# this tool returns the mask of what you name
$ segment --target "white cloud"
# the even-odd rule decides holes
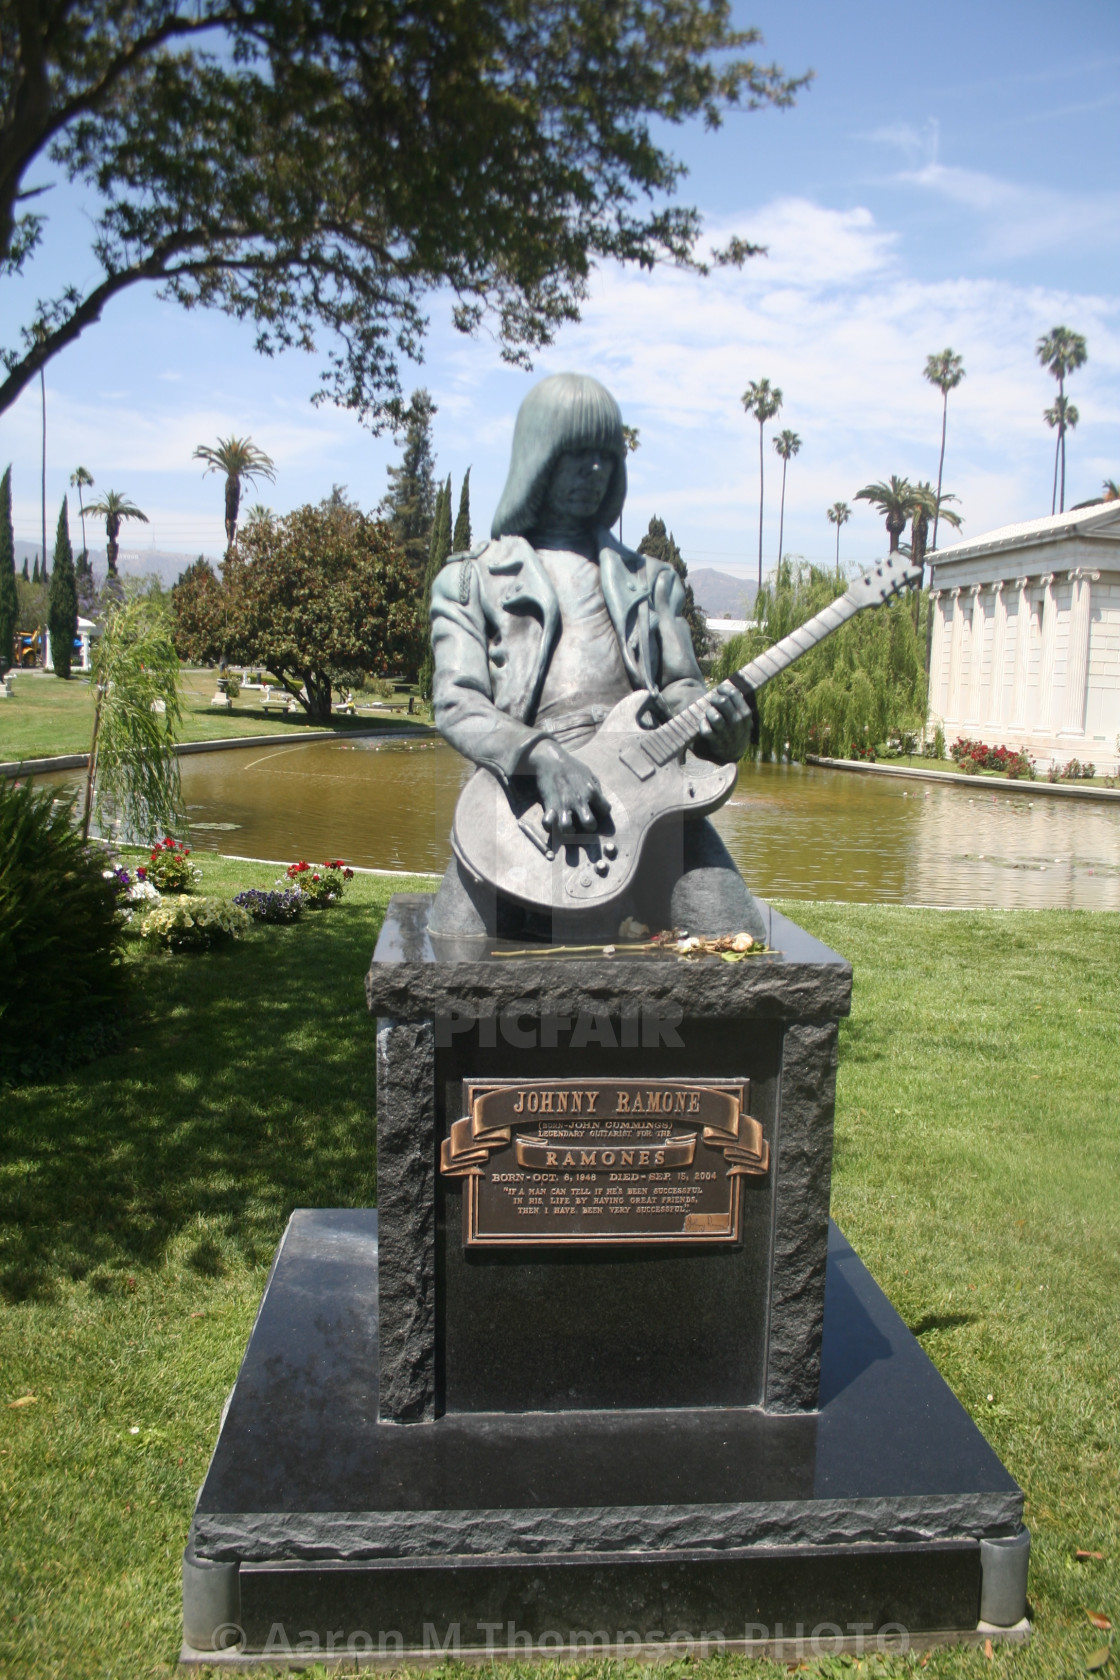
[[[882,144],[900,151],[913,161],[923,160],[927,164],[936,164],[940,139],[940,126],[937,118],[929,118],[920,128],[913,124],[899,123],[881,126],[859,137],[871,143]]]
[[[714,244],[736,230],[768,245],[770,255],[702,277],[679,270],[598,272],[581,325],[566,329],[529,376],[501,365],[491,340],[465,340],[450,329],[437,299],[426,364],[405,374],[407,385],[427,384],[439,407],[435,430],[439,469],[459,481],[469,464],[476,534],[485,529],[504,482],[514,413],[534,378],[569,367],[596,373],[616,392],[628,420],[641,428],[641,447],[633,458],[624,534],[633,541],[656,511],[672,524],[687,556],[722,567],[751,566],[757,543],[757,425],[742,412],[741,395],[750,379],[766,375],[786,393],[780,422],[800,432],[804,447],[789,469],[785,547],[827,562],[835,540],[824,509],[890,472],[936,477],[941,397],[921,376],[927,355],[950,345],[964,357],[968,377],[950,399],[946,484],[960,496],[968,535],[1049,509],[1052,438],[1040,418],[1054,387],[1035,359],[1034,340],[1059,321],[1087,334],[1090,360],[1070,388],[1083,418],[1069,450],[1070,500],[1083,500],[1120,471],[1120,295],[1096,295],[976,277],[932,281],[908,271],[897,234],[861,206],[836,211],[799,197],[750,204],[709,231]],[[344,482],[367,508],[380,499],[393,440],[372,440],[349,414],[307,406],[318,360],[255,358],[236,324],[182,313],[150,300],[135,305],[154,350],[119,396],[121,374],[108,321],[100,331],[106,377],[91,364],[60,358],[48,374],[49,532],[70,470],[83,460],[99,483],[129,491],[151,517],[135,546],[221,551],[221,486],[190,459],[195,444],[233,431],[251,436],[277,460],[279,482],[248,492],[282,511]],[[16,535],[33,539],[39,525],[39,393],[33,389],[0,422],[0,464],[15,461]],[[1023,199],[989,177],[930,167],[920,190],[963,195],[998,228],[1022,211]],[[861,504],[841,536],[841,555],[871,559],[882,546],[882,523]],[[767,437],[766,561],[775,557],[779,464]],[[163,369],[185,375],[175,388],[157,378]]]
[[[960,495],[970,534],[1048,508],[1050,436],[1040,420],[1052,386],[1033,356],[1035,339],[1057,321],[1065,320],[1089,337],[1090,362],[1076,377],[1082,426],[1071,448],[1071,484],[1077,500],[1097,489],[1097,464],[1120,417],[1114,374],[1120,363],[1120,299],[1077,295],[987,279],[927,282],[905,272],[893,237],[864,209],[838,213],[801,200],[784,200],[729,220],[769,243],[772,257],[704,278],[682,273],[601,273],[583,323],[566,336],[562,355],[550,355],[546,371],[573,365],[599,373],[618,395],[628,419],[641,427],[643,447],[632,461],[630,535],[656,510],[674,524],[687,553],[748,557],[757,541],[757,428],[743,413],[740,395],[750,379],[766,375],[786,393],[779,424],[797,429],[805,442],[789,473],[785,546],[821,558],[830,550],[825,507],[889,472],[936,478],[941,397],[921,376],[928,354],[949,344],[964,356],[968,377],[951,398],[946,484]],[[841,541],[851,554],[877,551],[880,523],[861,507]],[[767,440],[767,559],[777,536],[778,463]]]
[[[934,157],[919,169],[903,171],[895,178],[899,184],[919,189],[984,218],[980,244],[985,256],[1007,260],[1035,255],[1071,241],[1094,248],[1120,243],[1120,192],[1076,193],[1011,182],[980,171],[940,164]]]

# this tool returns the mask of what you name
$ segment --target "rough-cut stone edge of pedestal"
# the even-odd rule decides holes
[[[815,1409],[818,1403],[824,1312],[838,1033],[836,1023],[791,1023],[784,1032],[774,1159],[775,1187],[764,1403],[767,1412],[795,1412]]]
[[[435,1297],[435,1058],[433,1025],[430,1020],[379,1020],[377,1038],[378,1123],[377,1128],[378,1231],[379,1417],[385,1422],[424,1423],[436,1416]]]
[[[433,1511],[195,1513],[190,1540],[199,1556],[214,1561],[263,1561],[287,1559],[355,1561],[603,1552],[609,1554],[649,1550],[667,1552],[749,1546],[911,1543],[958,1538],[977,1539],[1016,1533],[1021,1525],[1023,1497],[1018,1488],[991,1492],[775,1502],[556,1509]]]
[[[730,965],[715,959],[650,963],[514,958],[506,965],[462,963],[439,973],[432,964],[406,962],[372,965],[365,981],[369,1011],[380,1017],[455,1015],[464,1018],[489,1018],[516,1006],[524,1014],[543,1013],[578,1016],[581,1011],[593,1012],[595,1003],[615,1012],[674,1012],[676,1020],[756,1016],[799,1019],[833,1019],[850,1013],[851,970],[842,966],[779,964],[762,959]]]
[[[675,1012],[678,1019],[736,1018],[749,1015],[807,1020],[834,1019],[850,1012],[852,969],[845,961],[797,962],[763,957],[729,965],[718,960],[524,957],[478,961],[390,960],[375,954],[365,981],[369,1012],[380,1017],[416,1018],[449,1014],[488,1018],[517,1005],[526,1013],[578,1014],[600,1004],[615,1011]],[[402,895],[399,899],[427,899],[427,895]]]

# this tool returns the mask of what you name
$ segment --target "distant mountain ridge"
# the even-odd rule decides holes
[[[709,567],[690,567],[687,575],[696,600],[708,617],[750,618],[757,589],[755,584]]]
[[[181,573],[199,557],[198,553],[167,551],[156,549],[130,549],[122,545],[118,561],[118,569],[124,575],[144,577],[155,574],[166,587],[175,583]],[[30,569],[40,552],[40,543],[17,539],[14,544],[16,569],[21,573],[25,557]],[[90,555],[96,577],[104,579],[107,569],[104,541],[90,543]],[[220,564],[220,556],[207,555],[216,572]],[[48,552],[48,571],[53,553],[53,546]],[[74,553],[80,550],[80,534]],[[74,533],[72,520],[71,527],[72,541]]]
[[[690,567],[688,576],[696,601],[709,617],[750,618],[756,591],[754,583],[710,567]],[[129,547],[122,544],[118,562],[119,571],[125,575],[137,577],[156,575],[165,587],[173,585],[184,570],[200,557],[198,553]],[[39,552],[40,544],[17,538],[14,545],[17,571],[21,571],[25,556],[30,568]],[[106,572],[105,547],[101,532],[89,545],[96,578],[103,579]],[[216,572],[220,569],[221,555],[206,555]]]

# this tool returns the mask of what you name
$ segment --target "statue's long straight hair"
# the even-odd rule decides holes
[[[529,535],[537,524],[551,472],[558,458],[564,453],[596,448],[612,457],[612,474],[595,522],[609,528],[619,517],[626,495],[627,484],[621,412],[614,398],[600,382],[587,375],[564,373],[548,377],[531,389],[520,406],[515,424],[509,473],[492,525],[492,536]]]

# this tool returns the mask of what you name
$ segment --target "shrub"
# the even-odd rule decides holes
[[[304,907],[304,896],[298,889],[266,891],[258,889],[249,889],[236,895],[232,903],[243,908],[254,919],[269,923],[282,924],[295,922]]]
[[[247,911],[236,904],[215,898],[183,894],[174,900],[163,902],[144,918],[140,932],[146,940],[174,951],[200,951],[243,934],[251,924]]]
[[[171,837],[167,837],[153,847],[148,865],[138,868],[137,873],[140,879],[149,881],[159,892],[176,893],[187,892],[201,880],[200,871],[189,862],[190,848]]]
[[[288,878],[311,907],[324,907],[331,902],[341,900],[346,882],[353,878],[353,870],[346,866],[343,860],[338,859],[319,864],[310,864],[302,860],[289,866],[286,872]]]
[[[990,747],[981,742],[959,736],[950,749],[950,757],[968,773],[966,760],[971,760],[977,769],[987,769],[1004,773],[1012,779],[1034,779],[1033,767],[1027,755],[1019,750],[1002,746]]]
[[[10,982],[0,992],[0,1072],[5,1077],[54,1073],[108,1047],[114,1041],[116,1008],[127,982],[120,960],[123,930],[116,914],[118,886],[103,876],[104,853],[84,843],[73,821],[73,801],[56,801],[52,792],[0,778],[0,970]]]

